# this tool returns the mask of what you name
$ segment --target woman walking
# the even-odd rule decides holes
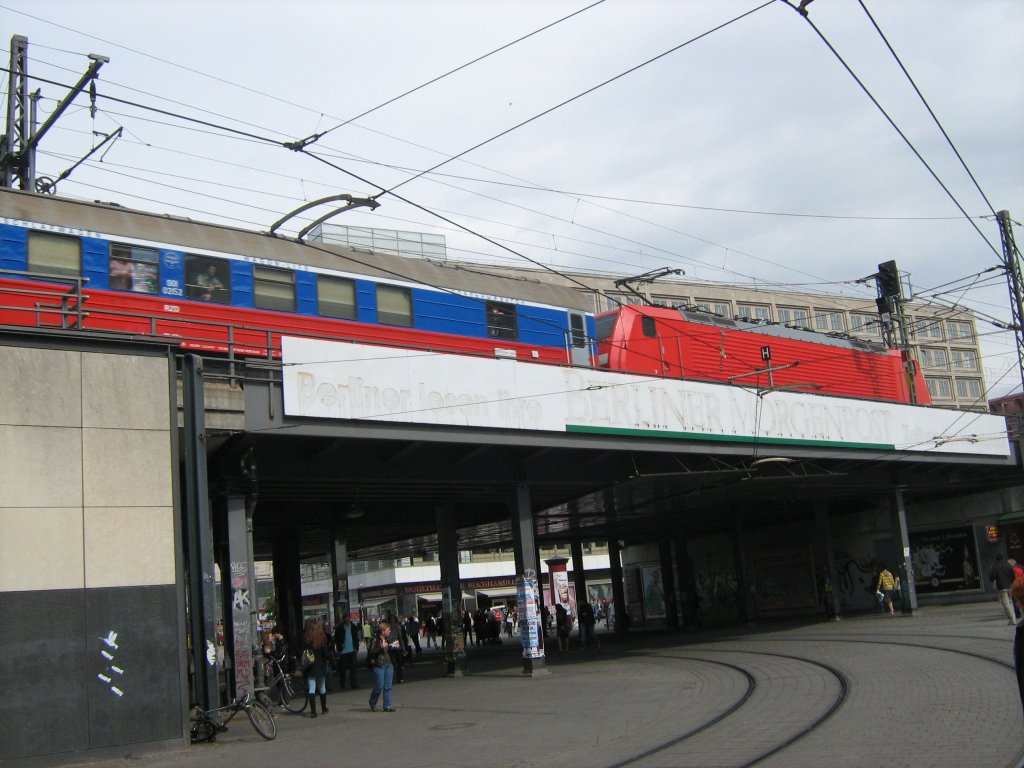
[[[328,667],[327,652],[327,637],[321,625],[313,619],[306,619],[303,641],[303,655],[308,651],[312,651],[313,663],[303,672],[307,683],[307,694],[312,718],[317,718],[316,700],[315,695],[319,693],[323,715],[328,713],[326,690],[326,679]]]
[[[397,647],[397,641],[391,641],[391,625],[386,621],[381,621],[368,649],[369,664],[374,674],[374,686],[371,692],[369,702],[370,710],[376,712],[378,699],[383,692],[383,712],[394,712],[392,705],[392,688],[394,669],[390,652],[392,647]]]

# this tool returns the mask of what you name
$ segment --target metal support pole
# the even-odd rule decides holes
[[[215,580],[212,527],[209,502],[205,437],[205,411],[202,358],[188,354],[182,362],[183,434],[185,489],[185,524],[188,541],[186,559],[189,576],[189,610],[192,662],[194,673],[192,694],[196,704],[205,709],[219,705],[219,683],[217,665],[215,611]]]
[[[680,630],[680,625],[677,595],[677,587],[672,549],[672,538],[664,537],[659,540],[659,560],[665,598],[666,618],[666,625],[668,629],[676,631]]]
[[[903,614],[912,615],[918,608],[918,602],[914,580],[907,521],[902,490],[896,488],[893,493],[891,507],[894,528],[899,542],[901,556],[899,562],[900,592],[901,609]]]

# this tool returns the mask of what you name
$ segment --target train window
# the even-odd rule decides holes
[[[356,319],[357,315],[356,290],[354,281],[352,280],[324,275],[319,275],[317,280],[318,300],[318,311],[321,316],[343,319]]]
[[[596,322],[596,337],[599,341],[609,338],[612,334],[615,328],[619,315],[618,311],[597,317]]]
[[[487,332],[490,337],[509,340],[514,340],[518,338],[517,314],[516,306],[511,304],[491,301],[485,302],[487,318]]]
[[[294,312],[295,308],[295,296],[294,273],[288,270],[258,266],[254,266],[254,305],[258,308]]]
[[[644,336],[646,337],[653,338],[657,336],[655,321],[654,317],[644,316],[641,319],[641,328]]]
[[[202,256],[186,255],[185,264],[186,294],[188,298],[215,303],[225,304],[229,303],[231,298],[230,269],[227,260]]]
[[[378,285],[376,293],[377,299],[377,316],[378,322],[385,324],[408,327],[413,326],[412,298],[410,289],[387,285]]]
[[[159,258],[158,251],[154,249],[124,244],[112,243],[110,247],[109,270],[109,285],[111,289],[150,294],[158,293],[158,268]]]
[[[29,231],[28,236],[28,271],[52,275],[65,275],[77,277],[81,274],[81,244],[79,238],[45,232]]]
[[[570,314],[570,319],[571,341],[573,347],[578,348],[582,348],[586,346],[586,340],[584,324],[582,316],[575,314]]]

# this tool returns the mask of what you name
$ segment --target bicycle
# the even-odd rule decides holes
[[[265,661],[266,673],[265,671],[266,684],[262,687],[256,689],[256,697],[265,706],[269,708],[272,704],[276,704],[291,713],[298,714],[306,709],[308,702],[304,689],[300,691],[296,689],[294,677],[284,669],[284,657],[278,658],[269,655]]]
[[[266,740],[273,740],[276,736],[276,724],[271,714],[263,705],[246,694],[240,699],[236,699],[226,706],[208,710],[203,710],[197,706],[193,707],[193,713],[190,719],[190,743],[214,742],[218,734],[227,731],[227,725],[239,711],[244,711],[258,734]],[[229,713],[226,718],[222,718],[222,713]]]

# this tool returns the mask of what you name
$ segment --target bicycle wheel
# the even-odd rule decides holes
[[[281,700],[281,705],[289,712],[296,714],[303,712],[306,708],[308,703],[308,699],[306,695],[297,691],[294,685],[291,677],[286,675],[282,679],[278,688],[278,692]]]
[[[253,726],[263,739],[272,740],[276,737],[276,724],[270,712],[261,704],[257,701],[249,701],[245,706],[245,710],[248,717]]]

